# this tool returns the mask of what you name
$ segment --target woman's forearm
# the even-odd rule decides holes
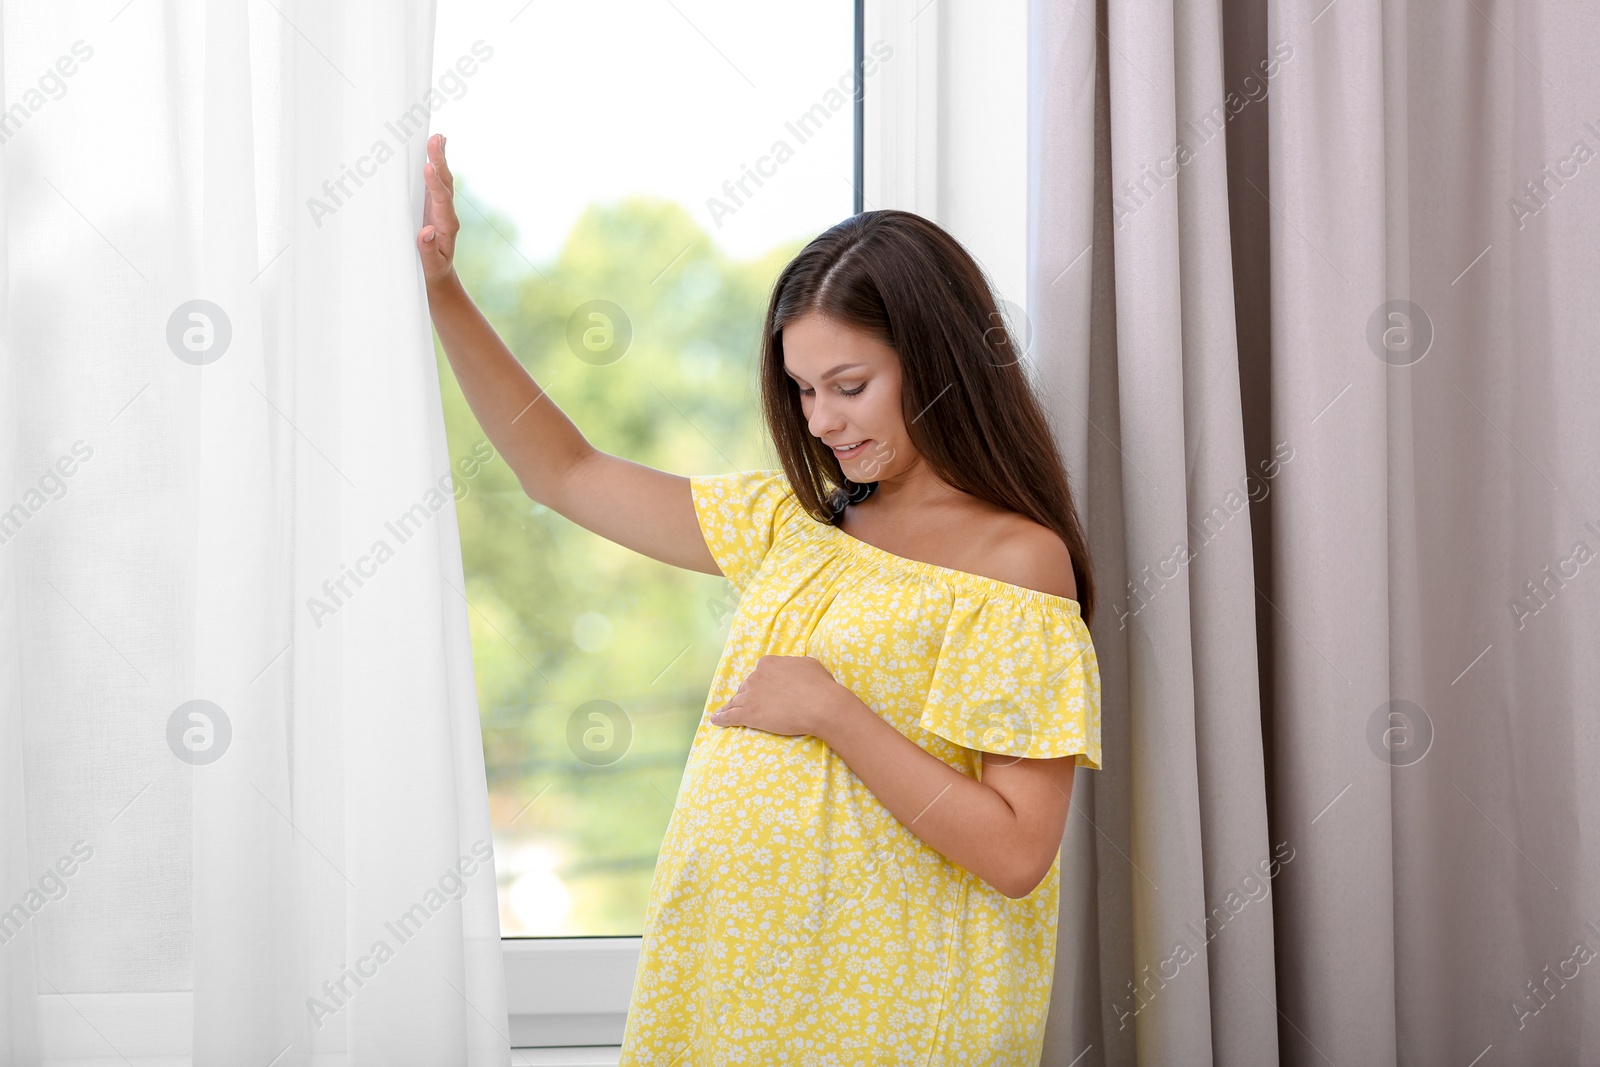
[[[544,392],[506,346],[471,299],[454,271],[426,288],[434,326],[465,397],[490,441],[517,477],[524,491],[535,501],[550,507],[561,481],[574,462],[593,450],[579,430]]]
[[[899,821],[946,858],[1012,898],[1027,895],[1039,880],[1024,868],[1024,854],[1017,817],[1007,800],[990,787],[958,771],[913,742],[849,691],[841,686],[837,703],[823,714],[813,733],[836,753]]]

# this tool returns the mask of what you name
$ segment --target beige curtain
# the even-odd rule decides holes
[[[1600,886],[1585,831],[1599,827],[1600,674],[1600,313],[1600,11],[1550,0],[1157,2],[1030,0],[1030,308],[1039,363],[1089,528],[1102,602],[1092,628],[1103,676],[1105,768],[1078,785],[1063,851],[1063,914],[1045,1064],[1531,1065],[1600,1062]]]

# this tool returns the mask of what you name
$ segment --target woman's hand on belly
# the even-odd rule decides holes
[[[765,655],[759,659],[755,668],[741,683],[733,696],[712,714],[709,721],[720,726],[743,726],[785,736],[816,735],[831,707],[835,706],[843,687],[819,661],[812,657]]]

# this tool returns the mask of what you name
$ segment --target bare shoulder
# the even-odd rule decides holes
[[[1009,512],[1006,516],[991,519],[987,570],[991,576],[1008,583],[1075,600],[1077,591],[1071,554],[1063,539],[1053,530],[1025,516]]]

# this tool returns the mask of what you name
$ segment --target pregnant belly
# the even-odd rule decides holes
[[[717,1049],[738,1049],[753,1062],[776,1062],[789,1041],[810,1041],[812,1051],[833,1053],[841,1062],[920,1063],[926,1056],[950,988],[953,945],[961,935],[966,877],[909,833],[821,741],[704,725],[696,740],[658,867],[646,929],[646,970],[671,969],[675,987],[690,994],[655,1002],[696,1034],[692,1044],[707,1064],[719,1062]]]

